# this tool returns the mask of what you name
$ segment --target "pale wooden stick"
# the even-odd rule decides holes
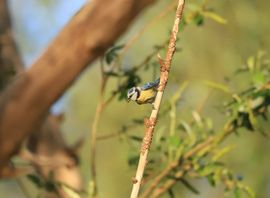
[[[160,72],[160,82],[156,98],[154,103],[154,107],[152,111],[149,119],[145,119],[145,133],[141,147],[140,157],[135,178],[133,178],[133,186],[130,198],[137,198],[139,193],[141,181],[142,181],[144,170],[147,163],[147,158],[153,136],[154,128],[155,127],[160,106],[164,91],[168,80],[168,76],[171,64],[172,58],[174,54],[176,47],[176,42],[179,24],[182,17],[183,10],[185,1],[183,0],[179,0],[176,12],[176,15],[173,28],[171,33],[170,40],[165,60],[162,60],[158,54],[160,65],[161,74]]]

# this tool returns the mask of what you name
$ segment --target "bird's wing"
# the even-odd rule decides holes
[[[142,90],[146,90],[150,89],[154,87],[157,87],[159,85],[160,79],[159,78],[153,82],[149,82],[145,84],[142,86],[141,87]]]

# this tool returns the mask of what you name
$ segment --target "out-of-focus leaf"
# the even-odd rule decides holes
[[[263,84],[266,80],[265,81],[265,77],[263,73],[258,71],[258,72],[253,73],[252,76],[253,83],[258,86],[264,85]]]
[[[172,189],[170,189],[167,191],[170,198],[175,198],[175,197],[174,193]]]
[[[127,137],[129,137],[129,138],[135,141],[141,142],[143,138],[141,137],[136,136],[132,135],[131,135]]]
[[[106,51],[104,57],[105,55],[105,60],[107,64],[110,64],[118,55],[118,51],[124,47],[124,45],[117,45],[119,46],[114,46],[110,48],[110,49]]]
[[[186,81],[182,83],[179,85],[179,87],[173,96],[170,100],[173,104],[174,103],[178,100],[179,100],[182,95],[183,91],[185,90],[188,85],[188,81]]]
[[[107,76],[116,77],[122,76],[120,75],[122,74],[111,71],[108,71],[110,72],[105,72],[105,73]]]
[[[44,187],[46,190],[46,191],[51,192],[56,192],[57,190],[56,186],[57,184],[53,181],[46,181]]]
[[[212,161],[217,161],[218,160],[233,149],[235,146],[231,145],[228,146],[223,148],[215,153],[212,158]]]
[[[247,186],[242,184],[243,183],[239,183],[238,182],[237,187],[247,194],[249,197],[254,198],[256,197],[255,193],[251,188]]]
[[[252,56],[248,58],[247,61],[247,67],[250,71],[254,71],[255,67],[255,58],[256,57]]]
[[[171,136],[170,138],[169,136],[169,142],[170,146],[174,147],[175,148],[176,148],[180,145],[181,141],[179,137],[175,136]]]
[[[239,188],[235,188],[234,191],[234,198],[241,198],[241,190]]]
[[[210,18],[216,22],[222,24],[226,24],[227,22],[228,21],[216,13],[209,11],[204,11],[203,14],[204,16]]]
[[[212,163],[210,164],[209,164],[205,166],[198,170],[198,172],[201,176],[205,177],[203,176],[207,176],[213,173],[223,167],[221,164],[217,163]]]
[[[199,195],[200,193],[195,187],[186,180],[185,179],[181,179],[179,180],[182,184],[186,185],[184,186],[186,187],[192,192],[195,194]]]
[[[216,183],[214,178],[214,174],[209,174],[207,177],[207,179],[210,185],[214,187],[216,186]]]
[[[199,12],[197,13],[196,14],[193,18],[193,23],[197,25],[198,26],[200,26],[204,24],[204,16],[200,13]]]
[[[143,124],[144,123],[144,119],[137,118],[136,120],[136,118],[132,120],[133,123],[138,124]]]
[[[183,16],[182,20],[179,25],[179,32],[183,32],[187,24],[185,16]]]
[[[188,123],[184,122],[186,121],[181,121],[181,123],[180,127],[181,127],[183,128],[186,133],[187,131],[187,133],[190,138],[190,143],[188,144],[192,145],[195,144],[196,140],[196,136],[193,132],[191,128]]]
[[[66,194],[67,194],[69,198],[81,198],[80,194],[71,188],[66,185],[61,185],[61,187]]]
[[[28,173],[27,178],[39,188],[43,187],[44,185],[43,181],[36,175],[30,174],[29,175]]]
[[[231,93],[230,89],[226,86],[215,82],[209,81],[205,81],[204,83],[208,86],[212,88],[217,89],[224,92],[228,94],[232,94]]]
[[[197,111],[192,111],[192,115],[195,121],[200,128],[204,127],[203,126],[201,117]]]
[[[129,156],[128,161],[128,163],[130,166],[137,165],[137,164],[139,160],[139,155],[131,155],[133,156]]]

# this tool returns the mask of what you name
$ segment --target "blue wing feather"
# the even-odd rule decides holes
[[[160,79],[159,78],[153,82],[149,82],[145,84],[142,86],[141,85],[141,90],[146,90],[150,89],[154,87],[157,87],[159,85]]]

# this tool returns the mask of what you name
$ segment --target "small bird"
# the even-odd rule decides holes
[[[136,103],[141,105],[142,104],[153,103],[155,99],[157,92],[157,88],[159,84],[160,80],[161,79],[158,79],[153,82],[149,82],[140,87],[133,87],[128,90],[127,96],[128,102],[131,100],[136,102]]]

